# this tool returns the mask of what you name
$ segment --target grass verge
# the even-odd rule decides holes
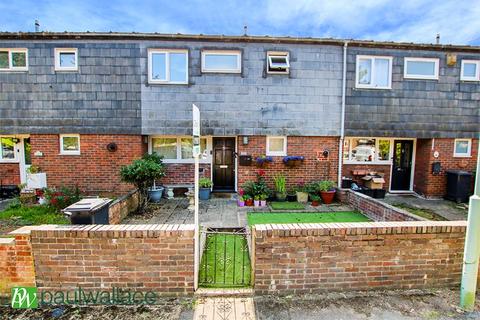
[[[305,209],[305,205],[301,203],[297,202],[271,202],[270,205],[273,210],[301,210]]]
[[[12,206],[3,211],[0,211],[0,220],[15,225],[60,224],[68,224],[69,220],[59,213],[54,209],[50,207],[42,205],[31,206],[23,206],[20,205],[16,206]]]
[[[341,222],[366,222],[371,221],[370,219],[358,212],[350,211],[345,212],[328,212],[318,213],[320,212],[304,213],[287,212],[279,213],[264,213],[248,212],[247,217],[249,226],[257,224],[277,224],[300,223],[318,223]]]

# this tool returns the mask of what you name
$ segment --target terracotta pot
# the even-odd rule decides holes
[[[249,199],[245,200],[245,205],[248,206],[253,206],[253,199]]]
[[[317,207],[315,206],[319,206],[319,201],[313,200],[315,201],[312,201],[311,205]]]
[[[322,199],[323,203],[327,204],[331,204],[333,201],[335,195],[335,191],[322,191],[321,190],[320,195]]]

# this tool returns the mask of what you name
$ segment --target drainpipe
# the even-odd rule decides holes
[[[479,264],[480,246],[480,155],[477,151],[477,165],[474,195],[470,196],[467,227],[465,242],[461,288],[460,304],[463,309],[469,311],[473,311],[475,302],[475,298],[477,286],[477,277]]]
[[[338,167],[338,177],[337,181],[338,185],[338,188],[341,188],[342,171],[343,153],[344,132],[345,130],[345,112],[346,86],[347,64],[347,55],[348,41],[345,41],[343,48],[343,64],[342,87],[341,110],[341,122],[340,137],[339,144]]]

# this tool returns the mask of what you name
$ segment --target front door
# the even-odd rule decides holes
[[[234,191],[235,187],[235,138],[227,138],[225,137],[219,138],[213,137],[213,189],[216,191]]]
[[[406,191],[410,190],[411,178],[412,163],[413,153],[413,140],[394,140],[394,152],[392,173],[391,184],[391,191]]]
[[[17,146],[19,149],[19,153],[20,177],[21,183],[26,183],[27,181],[27,177],[28,171],[31,166],[31,151],[30,138],[21,138],[21,139]]]

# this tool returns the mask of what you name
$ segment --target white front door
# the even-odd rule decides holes
[[[17,148],[19,152],[19,162],[20,180],[22,184],[27,183],[27,172],[31,165],[31,159],[30,138],[28,137],[21,137],[18,143],[17,144]]]

